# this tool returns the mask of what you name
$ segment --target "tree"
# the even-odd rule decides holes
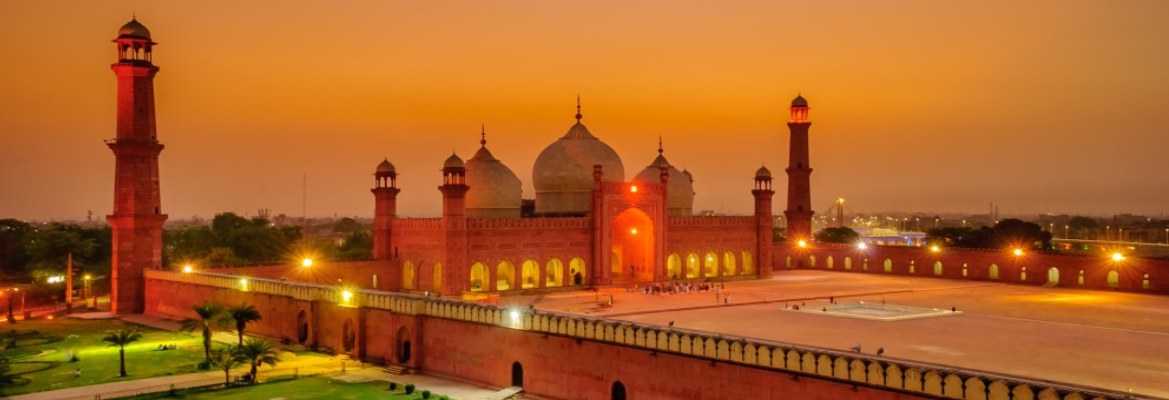
[[[15,219],[0,219],[0,271],[7,275],[19,275],[23,274],[23,268],[27,263],[27,255],[25,251],[29,234],[32,230],[31,225]]]
[[[256,338],[250,338],[239,347],[238,352],[242,359],[249,363],[252,380],[255,381],[258,367],[264,364],[275,367],[279,360],[279,355],[276,346],[270,342]]]
[[[1052,236],[1050,232],[1043,231],[1042,227],[1035,223],[1027,222],[1017,219],[1010,218],[1001,221],[993,227],[994,236],[997,243],[1000,247],[1014,247],[1019,246],[1028,248],[1051,249],[1051,240]]]
[[[125,365],[125,354],[124,347],[129,344],[134,342],[140,340],[142,336],[140,332],[135,329],[129,330],[115,330],[107,331],[107,335],[101,339],[104,342],[108,342],[110,347],[115,346],[119,347],[120,363],[120,376],[123,377],[127,376]]]
[[[211,360],[211,349],[212,327],[222,320],[224,307],[216,303],[208,301],[192,307],[199,318],[189,318],[181,321],[183,331],[190,332],[201,328],[203,339],[203,346],[205,350],[205,358],[209,364]]]
[[[855,243],[859,241],[860,237],[859,233],[847,227],[828,227],[830,228],[825,228],[815,233],[814,238],[818,241],[832,243]]]
[[[25,248],[28,259],[26,270],[36,277],[61,274],[64,270],[68,254],[72,253],[75,264],[84,265],[86,260],[92,257],[97,246],[96,240],[83,237],[78,231],[67,229],[63,229],[59,226],[54,226],[48,229],[34,230]]]
[[[353,218],[345,217],[335,223],[332,229],[333,232],[340,233],[352,233],[360,231],[364,229],[362,225],[357,221]]]
[[[242,346],[244,342],[244,334],[246,326],[248,323],[261,320],[262,318],[259,312],[254,306],[244,303],[239,306],[228,309],[227,313],[234,322],[236,327],[239,339],[239,345]]]
[[[334,249],[335,255],[331,258],[341,260],[357,260],[372,259],[372,252],[373,242],[372,237],[368,232],[360,231],[352,233],[344,240],[342,244]]]
[[[225,373],[225,385],[230,385],[230,370],[246,361],[240,354],[236,346],[230,345],[223,349],[218,349],[211,353],[213,355],[209,360],[211,365],[219,368]]]
[[[932,244],[940,244],[949,247],[974,248],[995,248],[996,244],[993,232],[990,228],[984,227],[977,229],[965,227],[945,227],[930,229],[927,232],[927,241]]]

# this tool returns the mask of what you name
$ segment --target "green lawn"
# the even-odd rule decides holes
[[[287,400],[370,399],[413,400],[422,398],[421,390],[426,388],[417,389],[413,394],[406,395],[401,385],[393,393],[387,390],[388,382],[378,381],[351,383],[318,376],[291,380],[259,384],[252,386],[247,386],[186,394],[143,396],[132,398],[136,400],[161,399],[205,399],[228,400],[260,400],[282,398]],[[432,393],[430,400],[438,399],[440,395]]]
[[[0,396],[28,393],[124,380],[129,380],[183,373],[195,372],[197,363],[204,358],[201,337],[186,333],[169,332],[114,320],[59,319],[23,321],[16,324],[0,323],[0,335],[18,336],[17,348],[2,350],[0,356],[9,357],[13,372],[20,373],[27,383],[0,389]],[[126,348],[127,378],[119,377],[118,349],[100,341],[106,331],[116,329],[137,329],[144,334],[142,339]],[[157,351],[158,344],[178,344],[178,350]],[[13,335],[13,330],[19,332],[36,330],[37,334]],[[80,361],[68,362],[68,353],[75,354]],[[81,377],[75,377],[75,369],[81,369]]]

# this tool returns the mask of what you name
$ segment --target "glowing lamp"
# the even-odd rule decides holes
[[[1017,248],[1013,250],[1013,254],[1016,256],[1021,256],[1023,255],[1023,251],[1020,249]]]
[[[1114,261],[1118,261],[1116,262],[1122,261],[1125,259],[1124,255],[1119,252],[1116,252],[1112,253],[1111,258]]]
[[[510,317],[513,322],[518,322],[520,318],[520,312],[517,310],[512,309],[514,310],[510,310],[509,315]]]
[[[930,251],[935,253],[940,252],[940,247],[935,245],[930,247]]]
[[[630,192],[632,193],[636,193],[638,192],[638,188],[636,185],[632,185],[630,188]]]
[[[305,268],[311,268],[313,264],[313,260],[310,258],[304,258],[301,263],[301,266]]]
[[[188,264],[189,265],[184,265],[182,269],[182,272],[187,273],[189,273],[193,271],[193,270],[192,266]]]
[[[349,302],[352,298],[353,294],[350,290],[345,290],[341,292],[341,294],[342,300],[345,302]]]
[[[867,249],[867,244],[863,242],[862,242],[857,245],[858,249],[863,250]]]
[[[804,240],[800,240],[797,242],[797,246],[801,248],[806,248],[807,246],[807,242]]]
[[[241,278],[239,281],[240,285],[244,287],[246,287],[248,283],[248,280],[245,278]]]
[[[631,234],[636,235],[638,232],[639,231],[635,228],[631,228],[630,232]]]

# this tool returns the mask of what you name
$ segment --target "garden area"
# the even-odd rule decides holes
[[[30,320],[12,324],[0,324],[0,358],[7,359],[7,371],[0,371],[4,382],[0,384],[0,396],[6,396],[104,383],[195,372],[200,361],[205,360],[201,338],[196,334],[158,330],[117,320],[86,320],[67,318],[50,320]],[[142,338],[125,345],[126,377],[121,377],[119,347],[103,340],[108,336],[107,331],[125,331],[138,330]]]

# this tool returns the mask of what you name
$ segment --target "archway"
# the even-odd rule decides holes
[[[1026,281],[1027,279],[1027,269],[1025,266],[1021,268],[1020,275],[1020,280],[1022,281]]]
[[[502,261],[497,265],[496,276],[496,284],[495,291],[501,291],[516,289],[515,282],[515,268],[513,264],[507,261]]]
[[[402,285],[403,289],[414,289],[415,267],[411,261],[408,260],[404,262],[402,272]]]
[[[943,265],[941,261],[935,261],[933,268],[933,274],[936,276],[942,276],[943,274]]]
[[[546,263],[545,280],[545,287],[559,287],[563,285],[564,265],[558,258],[552,258]]]
[[[488,290],[487,286],[488,280],[488,273],[487,268],[483,263],[477,262],[472,265],[470,272],[470,290],[475,292]]]
[[[571,259],[569,265],[569,275],[574,286],[580,286],[584,284],[587,277],[586,265],[583,259],[577,257]]]
[[[892,271],[892,263],[891,259],[885,259],[883,264],[884,270],[884,272],[889,273],[893,272]]]
[[[1108,287],[1113,288],[1118,288],[1119,284],[1119,273],[1115,270],[1110,270],[1107,275],[1107,283]]]
[[[297,338],[299,344],[305,344],[308,338],[309,334],[309,325],[307,319],[307,315],[305,311],[301,309],[297,316]]]
[[[1143,274],[1142,283],[1142,289],[1146,290],[1151,289],[1150,277],[1148,273],[1144,273],[1146,274]]]
[[[410,359],[412,350],[409,332],[405,326],[398,329],[397,340],[398,355],[397,359],[399,364],[406,364]]]
[[[851,257],[846,256],[844,259],[844,269],[847,270],[851,270],[852,268],[852,261]]]
[[[667,278],[671,280],[676,279],[680,279],[683,277],[682,272],[681,257],[677,254],[670,254],[667,260]]]
[[[704,259],[704,271],[706,277],[714,277],[718,275],[718,259],[716,254],[712,252],[708,252]]]
[[[523,387],[523,368],[521,364],[517,361],[512,363],[512,386],[517,387]]]
[[[728,251],[724,253],[723,262],[723,276],[731,276],[736,275],[736,266],[734,253]]]
[[[754,274],[754,267],[752,255],[749,251],[742,251],[742,275],[749,275]]]
[[[834,269],[834,257],[832,256],[827,256],[825,262],[827,270],[828,269]]]
[[[991,264],[989,267],[989,278],[995,280],[999,279],[999,267],[995,264]]]
[[[810,255],[808,259],[809,261],[809,265],[811,268],[815,268],[816,266],[816,256],[814,255]]]
[[[789,254],[785,259],[785,267],[788,268],[792,268],[793,266],[792,262],[792,258]]]
[[[1048,283],[1052,285],[1057,285],[1060,283],[1060,279],[1059,270],[1054,266],[1049,268],[1048,273]]]
[[[432,290],[435,292],[441,293],[443,285],[442,276],[442,267],[441,263],[436,263],[433,268],[432,277]]]
[[[348,319],[343,323],[342,336],[342,347],[345,353],[349,353],[354,349],[356,340],[356,334],[354,325],[352,319]]]
[[[653,222],[645,212],[635,207],[631,207],[616,215],[611,226],[610,233],[612,282],[648,281],[653,280],[655,267],[654,243],[655,229]]]
[[[700,277],[700,265],[698,259],[698,255],[695,253],[689,253],[686,260],[686,278],[696,278]]]
[[[626,390],[624,385],[620,381],[616,381],[612,384],[611,391],[611,400],[626,400]]]
[[[522,270],[521,287],[525,289],[534,288],[538,287],[538,264],[533,260],[527,260],[523,262],[521,269]]]

